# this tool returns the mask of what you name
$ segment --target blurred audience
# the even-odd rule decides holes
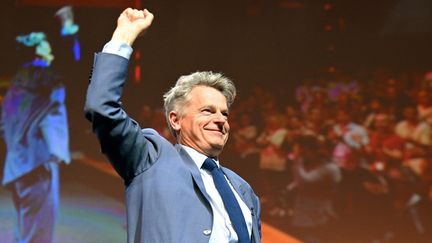
[[[233,168],[246,177],[258,190],[263,204],[263,216],[267,222],[274,224],[307,242],[426,242],[432,231],[432,88],[432,72],[428,72],[421,80],[422,74],[403,74],[399,78],[381,70],[367,75],[368,79],[358,80],[348,75],[336,74],[318,79],[307,79],[294,88],[292,104],[286,97],[277,97],[274,91],[261,86],[254,86],[249,93],[243,93],[238,102],[230,111],[230,123],[236,130],[230,142],[234,146],[223,155],[232,161]],[[139,119],[156,127],[165,122],[158,115],[158,109],[145,106],[142,110],[151,110],[153,115]],[[169,133],[161,130],[161,134],[170,138]]]
[[[330,158],[325,152],[316,136],[310,135],[305,135],[296,138],[293,144],[293,148],[291,153],[293,180],[288,187],[289,190],[295,192],[295,197],[293,207],[293,211],[292,224],[300,239],[305,242],[329,242],[330,238],[331,230],[329,230],[337,216],[334,209],[333,200],[337,185],[341,180],[341,172],[338,166],[334,163],[332,163]]]

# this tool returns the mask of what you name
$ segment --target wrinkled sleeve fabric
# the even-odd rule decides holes
[[[129,184],[134,177],[149,167],[156,159],[158,155],[158,141],[155,137],[154,133],[142,131],[137,122],[130,118],[122,107],[121,98],[127,73],[128,60],[121,56],[109,53],[100,53],[95,55],[94,65],[87,92],[85,106],[84,110],[86,118],[92,123],[92,128],[96,135],[100,143],[102,152],[107,156],[120,176],[124,179],[126,184]]]

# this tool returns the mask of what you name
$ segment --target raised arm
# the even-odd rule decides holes
[[[93,131],[95,132],[101,145],[101,150],[108,158],[122,178],[128,183],[137,173],[138,167],[142,170],[145,167],[151,164],[157,153],[157,145],[154,141],[150,142],[147,135],[142,132],[140,126],[126,114],[121,101],[124,83],[127,77],[128,59],[115,51],[119,49],[113,48],[108,52],[105,47],[103,52],[96,55],[90,82],[87,92],[85,107],[85,113],[86,117],[92,124]],[[125,45],[130,49],[130,45],[135,41],[138,36],[146,31],[151,24],[154,16],[146,10],[141,11],[128,8],[122,12],[117,22],[117,27],[115,30],[110,43],[118,47]]]

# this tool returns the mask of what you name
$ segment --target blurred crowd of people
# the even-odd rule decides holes
[[[280,91],[268,90],[263,86],[256,86],[248,93],[242,93],[230,112],[230,125],[233,131],[224,155],[224,161],[246,178],[258,192],[262,202],[264,220],[278,225],[306,242],[394,242],[423,241],[430,236],[432,221],[432,73],[415,73],[396,76],[377,71],[367,78],[357,79],[347,75],[334,73],[329,78],[304,80],[293,90]],[[165,124],[164,112],[144,105],[138,118],[141,124],[154,127],[171,139]]]

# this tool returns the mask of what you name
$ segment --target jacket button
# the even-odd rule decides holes
[[[205,229],[203,232],[204,235],[208,236],[213,232],[209,229]]]

